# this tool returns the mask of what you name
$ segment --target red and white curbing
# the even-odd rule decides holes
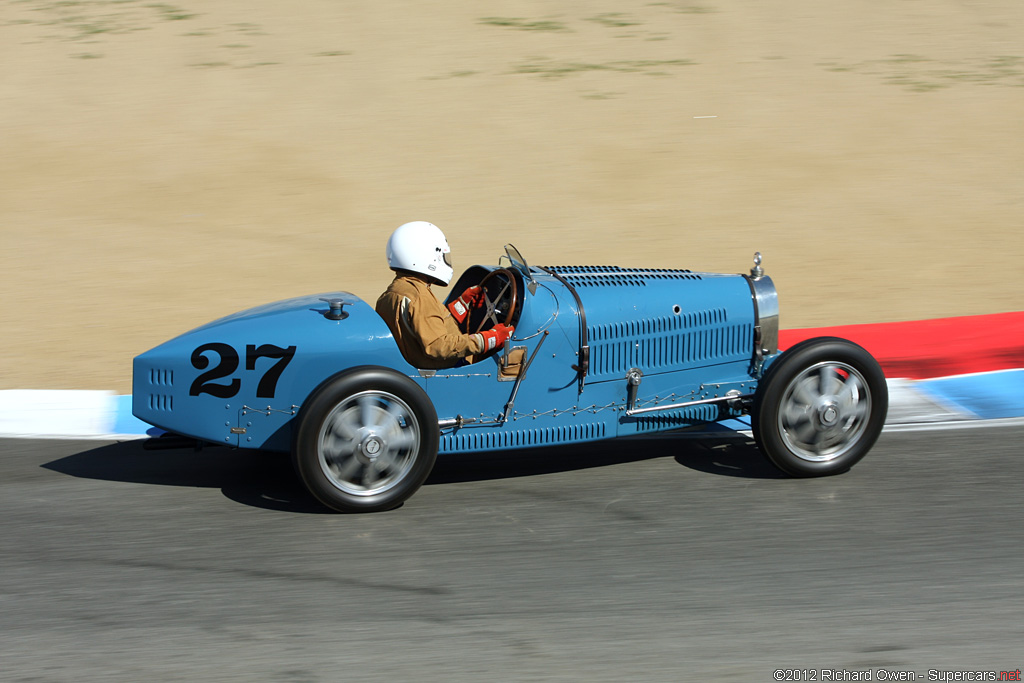
[[[780,348],[787,348],[808,337],[839,336],[860,344],[879,360],[888,379],[890,402],[886,430],[900,430],[972,426],[983,424],[1024,424],[1024,330],[1024,312],[983,316],[781,331]],[[131,415],[131,397],[104,391],[0,390],[0,437],[125,440],[143,438],[151,427]]]
[[[864,347],[879,361],[888,380],[890,399],[887,428],[906,429],[942,426],[966,426],[983,420],[985,424],[1021,424],[1024,413],[1024,312],[1007,313],[916,321],[780,331],[780,348],[788,348],[809,337],[834,336],[848,339]]]
[[[881,364],[886,376],[916,380],[1024,368],[1024,312],[998,314],[891,323],[883,323],[780,331],[780,348],[788,348],[805,339],[818,336],[837,336],[853,341],[868,350]]]

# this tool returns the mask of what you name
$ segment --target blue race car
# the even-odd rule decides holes
[[[308,296],[267,304],[220,319],[171,340],[134,359],[133,414],[175,436],[241,448],[290,451],[303,485],[323,504],[338,511],[373,511],[393,508],[413,494],[429,475],[438,453],[459,453],[576,443],[686,428],[749,414],[756,443],[772,463],[792,476],[820,476],[845,472],[868,452],[881,432],[888,408],[887,384],[878,363],[857,344],[833,337],[811,339],[779,353],[777,293],[757,254],[750,274],[724,275],[683,270],[582,266],[531,267],[511,244],[497,266],[472,266],[452,288],[453,296],[475,284],[484,288],[484,303],[464,321],[469,333],[501,323],[515,325],[515,334],[503,347],[471,364],[440,370],[416,369],[404,359],[388,327],[371,306],[346,291]]]

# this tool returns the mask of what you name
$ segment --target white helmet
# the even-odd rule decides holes
[[[386,255],[390,269],[399,269],[422,274],[434,279],[447,286],[453,275],[453,270],[450,257],[450,248],[444,235],[438,227],[426,221],[414,221],[402,225],[394,231],[387,242]]]

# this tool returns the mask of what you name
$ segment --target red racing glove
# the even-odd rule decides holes
[[[483,338],[483,352],[489,352],[503,345],[507,339],[511,337],[514,331],[514,327],[501,324],[497,324],[489,330],[479,333]]]
[[[483,305],[483,289],[479,286],[474,286],[466,289],[459,298],[448,304],[448,307],[453,317],[458,323],[462,323],[468,315],[471,307],[479,307]]]

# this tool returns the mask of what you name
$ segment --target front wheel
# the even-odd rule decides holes
[[[875,443],[884,425],[888,407],[887,385],[879,364],[865,349],[851,342],[839,338],[821,337],[804,341],[788,350],[770,367],[757,390],[752,418],[752,428],[759,446],[771,462],[788,474],[802,477],[831,475],[846,471],[863,457]]]
[[[342,512],[369,512],[390,509],[397,506],[413,494],[428,477],[436,458],[439,438],[436,413],[426,394],[408,378],[387,368],[369,367],[343,373],[329,380],[309,398],[300,415],[292,453],[295,469],[310,493],[326,506]]]

